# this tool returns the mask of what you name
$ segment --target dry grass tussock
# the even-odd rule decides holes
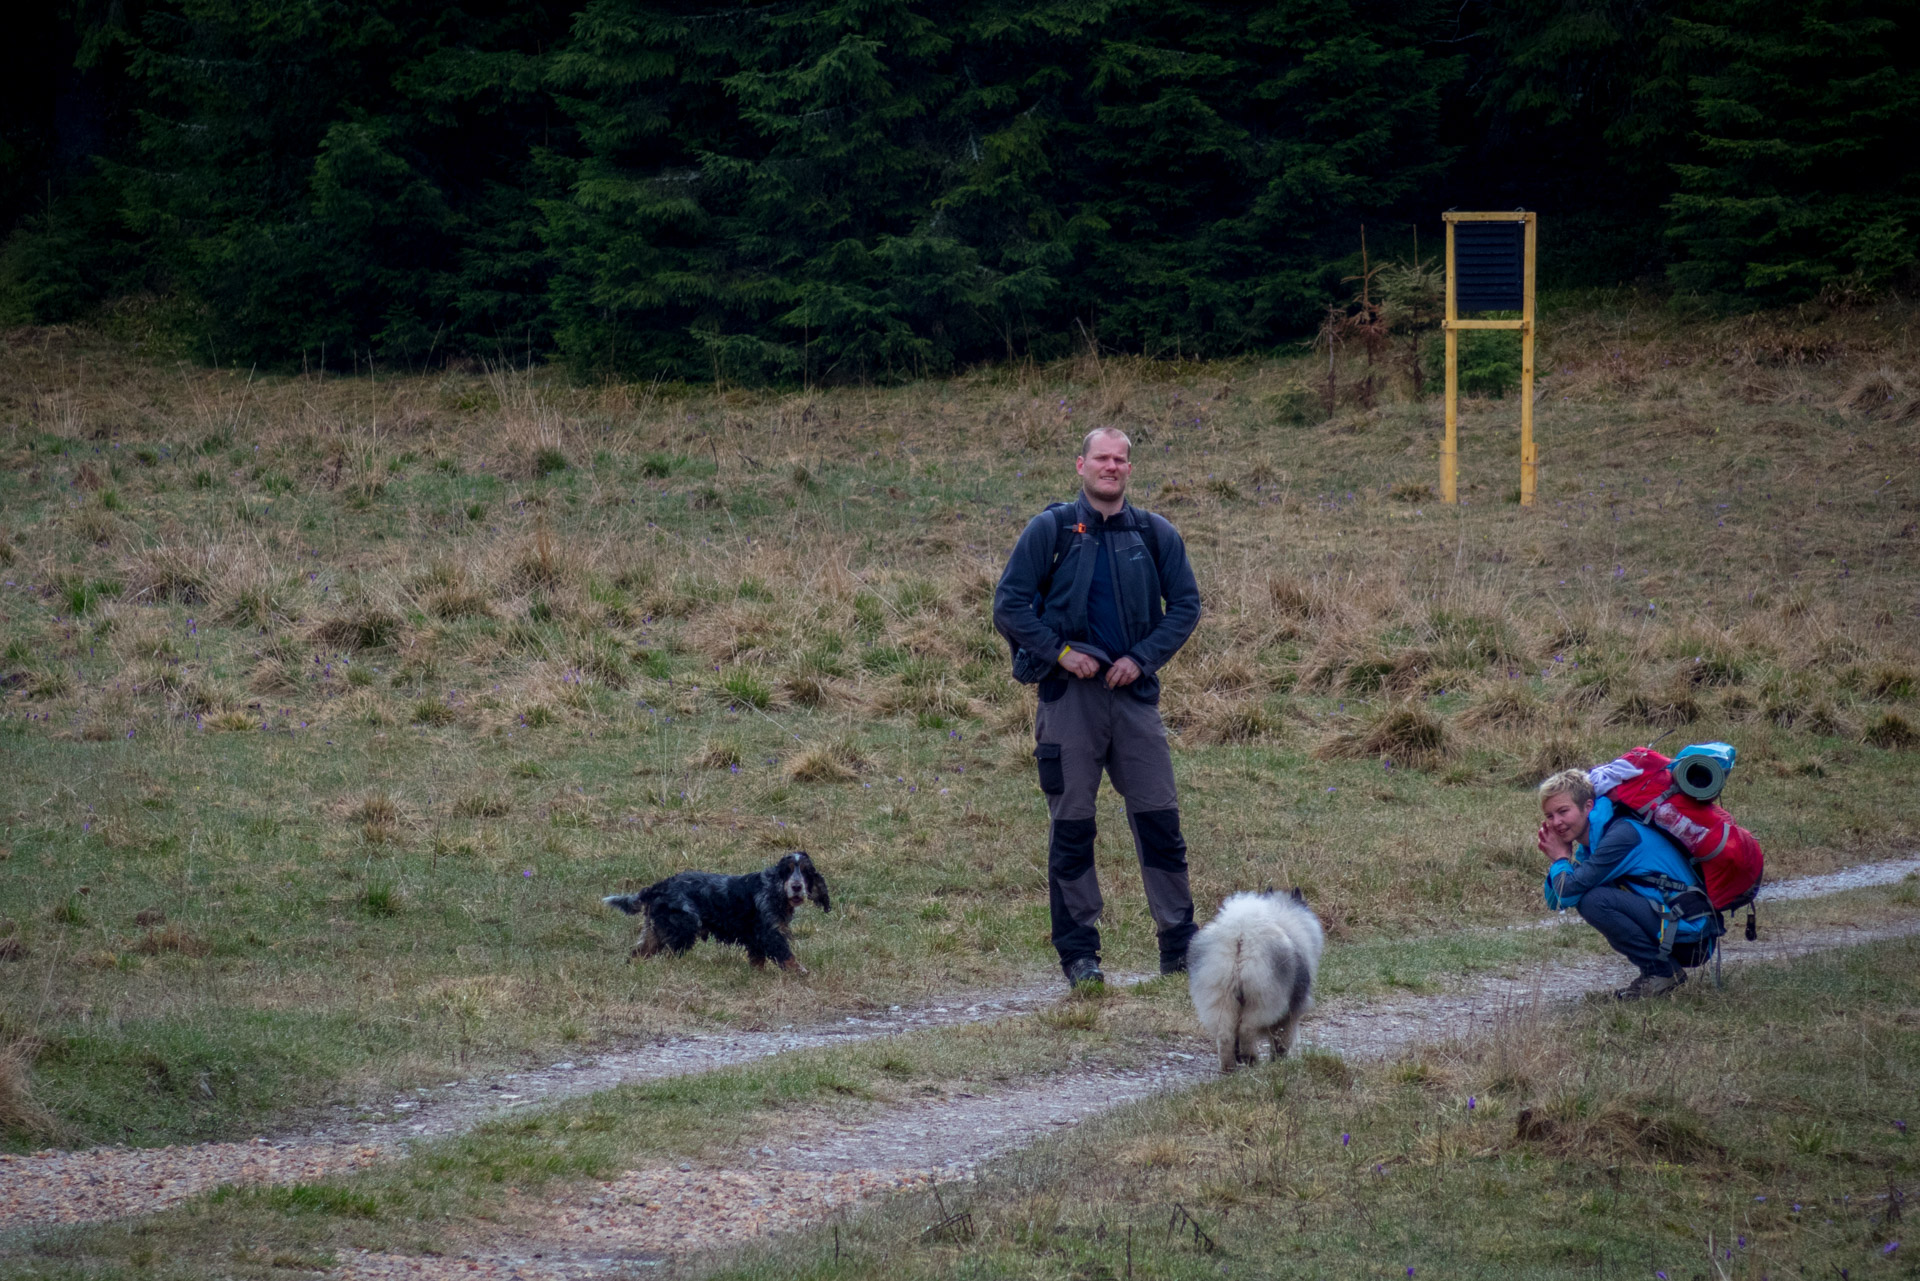
[[[215,587],[229,583],[245,556],[239,548],[220,541],[195,541],[168,542],[129,551],[121,559],[121,570],[125,578],[124,596],[136,603],[173,602],[192,606],[208,600]]]
[[[52,1114],[34,1100],[32,1090],[32,1067],[41,1047],[37,1041],[30,1039],[12,1039],[0,1044],[0,1133],[36,1139],[52,1138],[58,1134],[59,1126]]]
[[[800,783],[843,783],[856,781],[862,771],[869,767],[870,762],[854,743],[846,739],[829,742],[817,742],[800,747],[787,756],[783,771],[790,780]]]
[[[176,954],[195,958],[207,956],[212,950],[212,944],[207,940],[183,930],[176,924],[169,924],[163,928],[149,929],[130,945],[129,950],[144,955]]]
[[[1314,755],[1320,759],[1376,759],[1394,768],[1435,769],[1445,761],[1451,748],[1451,737],[1445,723],[1418,702],[1385,706],[1360,726],[1337,734],[1315,748]]]
[[[1163,700],[1163,718],[1184,744],[1247,744],[1278,739],[1284,732],[1284,719],[1271,710],[1263,696],[1202,691],[1197,693],[1180,692],[1167,695]]]
[[[1530,686],[1508,683],[1493,688],[1473,702],[1459,719],[1463,728],[1475,730],[1500,730],[1529,729],[1539,724],[1546,716],[1546,704]]]

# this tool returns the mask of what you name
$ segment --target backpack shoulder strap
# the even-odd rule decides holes
[[[1053,503],[1046,509],[1053,514],[1056,522],[1056,536],[1053,551],[1047,571],[1038,585],[1038,595],[1044,598],[1051,589],[1053,577],[1078,531],[1071,517],[1076,504],[1068,503]]]
[[[1161,579],[1162,553],[1159,528],[1152,512],[1136,509],[1143,542],[1153,563],[1157,579]]]

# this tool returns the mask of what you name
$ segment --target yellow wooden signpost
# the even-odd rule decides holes
[[[1457,503],[1458,419],[1458,333],[1466,329],[1520,330],[1522,357],[1520,393],[1521,435],[1520,504],[1530,507],[1534,503],[1536,454],[1533,436],[1533,413],[1536,215],[1532,212],[1448,212],[1443,215],[1446,227],[1445,374],[1445,435],[1441,463],[1442,500]],[[1520,319],[1462,319],[1462,312],[1520,311]]]

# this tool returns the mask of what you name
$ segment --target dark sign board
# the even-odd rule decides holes
[[[1454,224],[1454,260],[1456,307],[1459,313],[1486,311],[1518,311],[1524,309],[1524,269],[1525,223],[1517,221],[1464,221]]]

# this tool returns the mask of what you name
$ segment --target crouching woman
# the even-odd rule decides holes
[[[1544,886],[1546,905],[1555,910],[1573,908],[1641,972],[1630,985],[1615,992],[1616,999],[1631,1000],[1669,993],[1685,982],[1685,968],[1709,961],[1724,925],[1705,895],[1698,873],[1680,848],[1663,833],[1615,809],[1610,799],[1598,798],[1585,770],[1569,769],[1550,776],[1538,789],[1544,818],[1538,832],[1538,848],[1552,860]]]

